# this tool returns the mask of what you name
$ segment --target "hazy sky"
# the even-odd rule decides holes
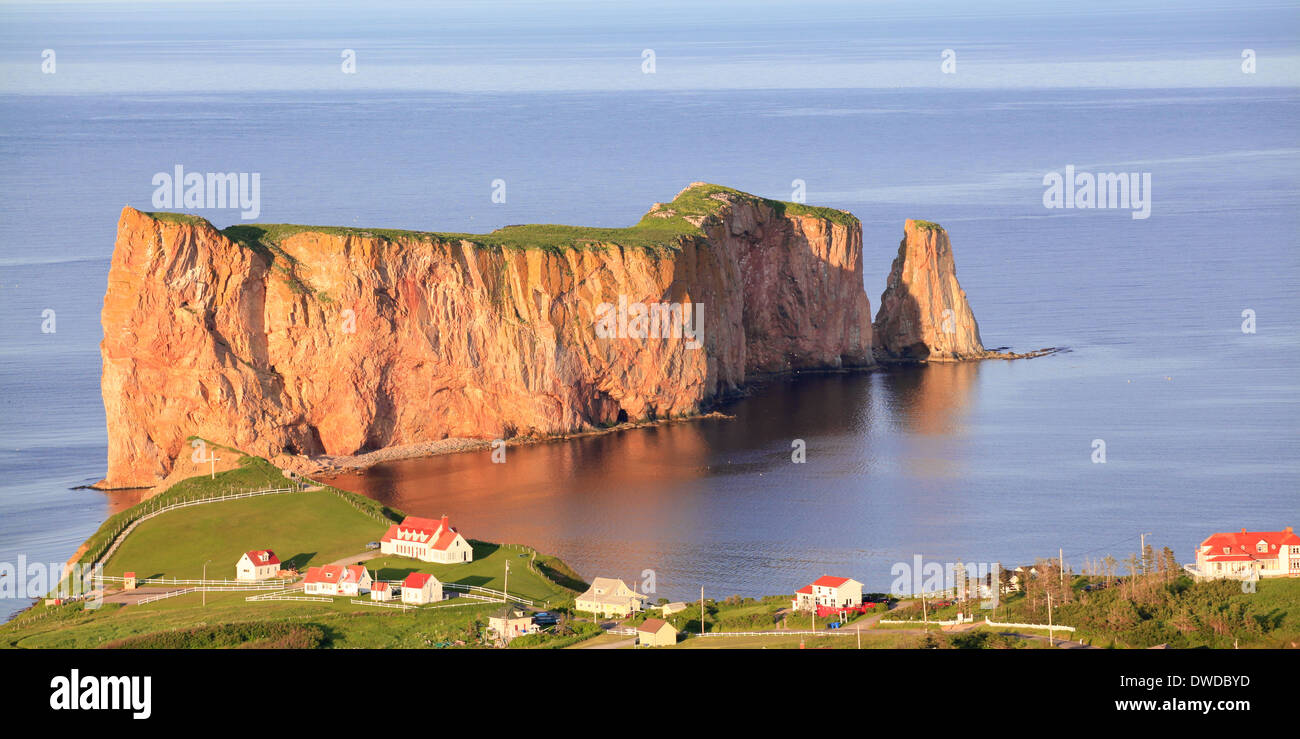
[[[865,2],[547,2],[357,2],[296,3],[255,1],[243,2],[0,2],[0,92],[32,94],[99,92],[202,92],[323,89],[498,91],[689,89],[958,87],[975,88],[1300,86],[1300,3],[1271,1],[1223,2],[927,2],[920,0]],[[42,73],[42,54],[54,51],[55,73]],[[344,49],[354,52],[355,74],[343,72]],[[1253,50],[1255,73],[1243,72],[1243,51]],[[646,73],[645,50],[654,51],[654,72]]]

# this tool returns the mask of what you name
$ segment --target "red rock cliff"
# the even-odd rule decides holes
[[[122,210],[102,316],[103,393],[110,441],[106,487],[150,486],[169,473],[177,457],[191,453],[186,438],[197,436],[271,458],[281,453],[340,455],[452,437],[486,438],[567,433],[619,422],[695,413],[760,373],[871,364],[870,304],[863,290],[860,227],[848,214],[762,199],[698,182],[630,229],[575,230],[574,244],[533,248],[483,237],[298,227],[218,230],[200,218]],[[628,303],[702,303],[702,342],[694,350],[689,339],[600,338],[595,330],[601,303],[618,304],[621,295]],[[665,244],[643,244],[662,222],[677,230]]]
[[[978,327],[964,292],[957,281],[951,245],[946,231],[936,224],[908,219],[905,224],[905,234],[893,263],[874,326],[874,335],[878,350],[883,358],[904,361],[953,361],[986,357],[990,355],[983,347]]]

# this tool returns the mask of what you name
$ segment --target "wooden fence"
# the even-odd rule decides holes
[[[152,509],[123,524],[115,531],[106,547],[89,561],[92,566],[107,561],[126,538],[140,523],[167,512],[196,505],[242,499],[270,495],[303,491],[307,489],[301,486],[293,488],[278,488],[189,499]]]

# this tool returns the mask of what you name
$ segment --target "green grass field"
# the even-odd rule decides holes
[[[530,571],[527,564],[532,552],[478,541],[471,541],[474,552],[473,562],[458,564],[436,564],[403,557],[390,556],[374,559],[365,563],[372,573],[385,580],[398,580],[413,572],[433,574],[441,582],[477,586],[498,590],[505,584],[505,563],[510,562],[508,593],[554,606],[571,599],[576,594]]]
[[[202,577],[204,562],[210,560],[206,573],[209,579],[234,578],[236,562],[245,550],[273,549],[285,566],[305,567],[327,563],[364,551],[367,543],[378,539],[385,531],[384,524],[360,512],[330,491],[311,491],[205,504],[166,513],[142,523],[132,532],[105,565],[105,575],[119,576],[126,571],[135,571],[138,577],[164,576],[190,579]]]
[[[205,607],[198,592],[145,605],[125,606],[107,604],[98,610],[84,611],[79,603],[56,608],[49,617],[27,623],[24,617],[0,627],[0,648],[96,648],[119,639],[171,630],[201,628],[218,624],[256,623],[266,621],[287,621],[322,626],[326,635],[326,648],[422,648],[457,639],[467,639],[471,621],[486,622],[487,614],[500,605],[487,603],[451,608],[428,608],[405,612],[353,604],[343,597],[331,603],[299,602],[245,602],[246,592],[208,592]]]

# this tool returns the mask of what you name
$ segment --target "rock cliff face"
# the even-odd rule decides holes
[[[631,421],[694,414],[758,375],[799,369],[865,366],[873,362],[870,305],[863,289],[860,225],[844,212],[765,200],[724,188],[696,183],[628,229],[514,227],[482,236],[281,226],[216,228],[200,218],[122,210],[102,316],[103,391],[109,438],[108,474],[101,487],[152,486],[191,454],[187,438],[196,436],[272,459],[280,455],[342,455],[454,437],[487,439],[562,434]],[[697,307],[687,330],[662,338],[639,338],[635,305],[692,304]]]
[[[905,224],[905,234],[893,263],[874,324],[874,335],[878,354],[883,360],[906,361],[953,361],[988,357],[980,336],[979,329],[964,292],[957,281],[951,246],[947,232],[936,224],[908,219]]]

